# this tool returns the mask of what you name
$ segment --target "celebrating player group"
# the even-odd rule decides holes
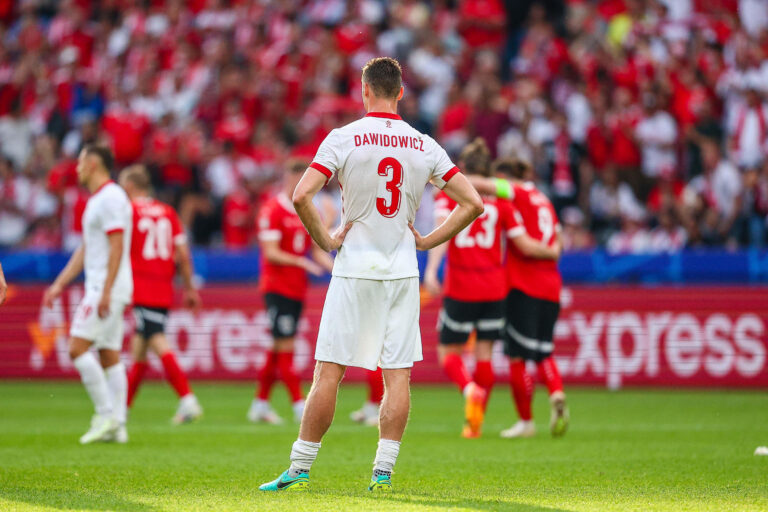
[[[495,380],[492,362],[493,343],[502,338],[509,361],[510,383],[519,421],[500,435],[508,439],[535,435],[531,412],[533,382],[525,363],[532,362],[550,394],[552,435],[562,435],[568,427],[568,411],[558,369],[552,357],[554,325],[558,315],[561,280],[556,264],[561,252],[560,227],[552,204],[532,183],[532,168],[516,158],[493,161],[483,140],[472,141],[460,154],[457,166],[433,139],[415,130],[396,114],[403,91],[401,66],[392,58],[375,58],[362,71],[361,90],[366,116],[329,133],[311,162],[288,161],[280,192],[264,204],[258,216],[262,291],[274,341],[257,376],[258,386],[246,418],[252,422],[282,423],[268,399],[278,377],[289,391],[300,433],[290,449],[290,466],[274,480],[259,486],[264,492],[308,489],[310,471],[334,416],[338,387],[348,366],[368,369],[370,394],[362,409],[353,414],[354,421],[378,427],[379,437],[369,491],[389,491],[410,409],[410,372],[415,363],[422,360],[418,251],[429,251],[423,286],[432,294],[444,296],[439,316],[439,356],[442,367],[464,396],[464,438],[480,438],[487,403]],[[79,157],[77,171],[80,183],[92,193],[83,216],[83,244],[44,295],[44,303],[51,307],[69,283],[85,270],[85,292],[70,329],[70,355],[96,411],[90,427],[79,442],[128,442],[127,415],[149,366],[147,355],[154,352],[180,401],[172,422],[180,424],[197,420],[204,412],[166,339],[165,324],[174,301],[173,280],[177,272],[183,284],[183,306],[197,309],[202,303],[194,285],[191,259],[179,218],[171,207],[151,198],[151,176],[139,165],[121,171],[118,185],[110,179],[114,160],[108,148],[86,145]],[[322,275],[332,273],[316,341],[314,381],[306,398],[293,365],[294,342],[310,275]],[[335,219],[323,218],[313,199],[333,179],[342,189],[341,223],[333,230]],[[437,189],[434,231],[423,235],[412,226],[423,195],[430,182]],[[127,372],[119,356],[124,334],[123,314],[132,302],[136,328],[132,338],[133,364]],[[470,374],[462,355],[473,342],[474,374]],[[442,261],[446,261],[442,285],[439,278]]]

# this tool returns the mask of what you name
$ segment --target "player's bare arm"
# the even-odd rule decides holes
[[[184,306],[197,311],[203,303],[193,281],[194,271],[189,248],[186,243],[180,243],[176,245],[175,257],[177,261],[178,271],[182,279],[183,291],[183,302]]]
[[[448,249],[448,243],[444,243],[435,247],[428,252],[428,257],[424,275],[424,285],[426,289],[430,294],[435,296],[441,294],[441,286],[438,277],[438,271],[441,263]],[[437,224],[441,224],[446,220],[447,216],[441,216],[435,219]]]
[[[0,264],[0,306],[5,302],[7,294],[7,288],[8,288],[2,268]]]
[[[523,233],[510,238],[511,241],[520,252],[520,253],[529,258],[547,260],[558,260],[561,253],[561,243],[559,239],[555,240],[552,245],[546,246],[531,237],[527,233]]]
[[[313,240],[323,251],[330,252],[340,248],[346,235],[350,228],[351,224],[339,228],[331,234],[324,224],[319,212],[312,201],[314,197],[326,183],[326,176],[313,168],[308,168],[296,188],[292,198],[294,206],[299,217]]]
[[[293,266],[303,268],[312,275],[319,276],[323,274],[323,269],[319,264],[306,257],[295,255],[281,249],[279,241],[275,240],[263,240],[260,245],[264,258],[272,264]]]
[[[75,251],[70,258],[67,264],[44,294],[43,299],[43,305],[49,308],[53,307],[53,301],[60,296],[65,288],[83,271],[84,265],[84,246],[80,245]]]
[[[499,189],[498,181],[503,181],[507,183],[506,180],[495,178],[490,178],[477,175],[467,176],[468,180],[471,184],[480,194],[501,197],[503,197],[498,195]]]
[[[328,253],[315,244],[313,244],[311,252],[312,259],[323,269],[327,272],[331,273],[333,269],[334,260],[332,256]]]
[[[102,295],[98,307],[98,314],[100,318],[106,318],[109,313],[109,309],[112,287],[120,267],[123,249],[124,237],[123,231],[118,231],[107,234],[109,248],[109,252],[107,264],[107,274],[102,291]]]
[[[456,207],[439,226],[426,236],[421,236],[415,229],[412,224],[408,224],[416,240],[416,249],[421,250],[429,250],[449,240],[467,226],[484,212],[484,208],[481,197],[465,176],[459,173],[447,183],[443,191],[457,203]]]

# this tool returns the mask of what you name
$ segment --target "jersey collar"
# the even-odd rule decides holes
[[[368,112],[365,117],[374,117],[390,119],[398,120],[402,120],[402,119],[399,115],[390,113],[378,112]]]
[[[277,200],[280,205],[286,210],[291,213],[295,213],[295,209],[292,201],[284,192],[280,192],[277,196]]]
[[[92,195],[95,195],[108,185],[112,183],[114,183],[114,181],[110,179],[104,183],[94,191]]]

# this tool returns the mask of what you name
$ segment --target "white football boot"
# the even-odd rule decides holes
[[[500,433],[500,437],[509,439],[516,438],[526,438],[533,437],[536,433],[535,425],[533,420],[523,421],[525,420],[520,420],[508,429],[504,430]]]
[[[247,418],[250,422],[257,423],[266,423],[276,425],[281,425],[283,422],[282,418],[273,410],[267,401],[263,401],[255,398],[252,402],[247,414]]]
[[[191,393],[181,398],[176,412],[171,422],[176,425],[193,422],[199,419],[203,414],[203,410],[198,401],[195,395]]]
[[[118,426],[118,428],[103,438],[102,441],[107,442],[111,442],[119,444],[126,444],[129,439],[126,426],[123,424]]]
[[[305,407],[305,399],[300,399],[293,403],[292,407],[294,414],[294,421],[297,423],[301,423],[301,421]]]
[[[79,439],[80,444],[89,444],[95,442],[109,440],[119,428],[118,422],[111,416],[104,416],[96,414],[92,417],[90,429],[84,434]]]
[[[350,419],[355,422],[368,426],[377,427],[379,423],[379,405],[371,402],[365,402],[361,409],[354,411],[350,414]]]

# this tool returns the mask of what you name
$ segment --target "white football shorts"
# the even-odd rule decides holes
[[[315,356],[316,360],[375,370],[378,365],[384,369],[411,368],[414,362],[423,359],[419,324],[420,306],[419,281],[417,277],[392,280],[374,280],[338,277],[332,277],[326,297],[319,329]]]
[[[105,318],[100,318],[98,314],[98,305],[102,293],[98,291],[89,291],[84,296],[77,308],[70,329],[70,336],[84,339],[92,342],[97,349],[121,350],[124,336],[124,311],[126,306],[123,302],[113,300],[110,304],[109,315]]]

